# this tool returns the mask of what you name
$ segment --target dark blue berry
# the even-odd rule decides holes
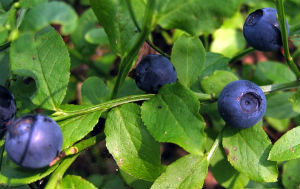
[[[0,136],[2,136],[2,132],[6,129],[6,124],[13,119],[16,113],[16,107],[14,99],[14,97],[10,92],[9,90],[2,86],[0,86]]]
[[[246,20],[243,27],[243,33],[245,38],[250,45],[256,49],[262,51],[275,51],[281,48],[282,44],[281,34],[279,26],[277,19],[277,13],[276,9],[272,8],[263,8],[255,11],[250,14],[249,15]],[[286,23],[287,31],[289,34],[289,27],[287,22]]]
[[[62,141],[62,134],[60,128],[57,123],[48,117],[38,114],[36,115],[28,115],[20,118],[9,124],[7,129],[5,141],[5,148],[9,157],[16,163],[23,167],[30,168],[41,168],[49,165],[51,161],[55,159],[61,151]]]
[[[251,127],[261,120],[265,113],[266,109],[266,99],[264,94],[260,87],[253,83],[249,81],[245,80],[241,80],[232,82],[225,87],[222,91],[218,99],[218,110],[221,116],[229,126],[242,129]]]
[[[157,93],[160,88],[164,85],[169,83],[176,82],[177,78],[177,74],[175,69],[171,62],[165,57],[161,55],[151,54],[153,55],[148,55],[142,58],[142,59],[137,66],[134,71],[133,77],[135,80],[138,87],[143,90],[149,93]]]

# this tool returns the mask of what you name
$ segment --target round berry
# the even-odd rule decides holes
[[[142,59],[139,63],[135,69],[133,73],[133,77],[135,80],[138,87],[143,90],[149,93],[157,93],[160,88],[164,85],[169,83],[176,82],[177,78],[177,74],[175,69],[171,62],[165,57],[161,55],[152,54],[144,57]]]
[[[261,120],[265,113],[266,109],[266,99],[264,94],[260,87],[253,83],[249,81],[245,80],[239,80],[230,83],[223,89],[218,99],[218,110],[221,116],[229,126],[242,129],[251,127]]]
[[[16,113],[16,107],[14,99],[14,97],[10,91],[4,87],[2,86],[0,86],[0,135],[6,128],[6,124],[13,119]]]
[[[257,10],[253,12],[247,17],[243,27],[243,33],[245,38],[250,45],[256,49],[262,51],[275,51],[281,48],[282,44],[281,34],[279,26],[277,19],[277,13],[276,9],[272,8],[263,8]],[[289,27],[287,22],[286,23],[287,31],[289,34]]]
[[[16,163],[23,167],[30,168],[40,168],[44,167],[48,165],[57,157],[61,150],[62,142],[62,134],[60,128],[55,121],[48,117],[38,114],[36,115],[27,115],[16,120],[8,125],[5,141],[5,148],[9,157]]]

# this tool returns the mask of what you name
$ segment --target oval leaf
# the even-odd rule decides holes
[[[142,118],[147,128],[155,139],[160,142],[171,142],[177,144],[182,147],[190,153],[199,154],[203,154],[203,148],[205,140],[205,136],[204,131],[205,123],[203,119],[199,113],[200,104],[198,100],[191,91],[186,88],[178,83],[176,83],[171,85],[167,85],[160,89],[159,94],[158,94],[142,105]]]
[[[243,130],[237,129],[227,126],[226,127],[223,134],[223,146],[227,155],[228,160],[235,169],[246,175],[251,179],[258,182],[273,182],[277,181],[278,172],[277,168],[276,163],[267,160],[268,154],[272,146],[271,142],[266,134],[262,128],[260,121],[259,123],[252,127]]]
[[[63,100],[66,93],[70,75],[70,60],[67,48],[60,35],[52,28],[49,27],[35,35],[32,33],[24,33],[15,41],[11,44],[10,55],[11,70],[14,74],[27,77],[32,77],[35,81],[37,86],[37,90],[32,99],[33,104],[45,109],[56,110]]]
[[[179,159],[167,167],[165,172],[159,177],[156,180],[152,186],[151,189],[164,189],[168,188],[175,189],[197,189],[202,188],[205,179],[207,174],[208,167],[208,163],[205,156],[201,156],[193,155],[190,154],[183,157]]]
[[[174,65],[176,69],[177,73],[178,80],[183,84],[188,87],[189,87],[195,82],[202,71],[204,67],[205,61],[205,50],[199,38],[197,37],[189,37],[185,35],[181,35],[175,42],[172,51],[171,57],[171,61]]]
[[[68,189],[75,189],[79,188],[90,189],[98,189],[94,185],[81,177],[76,175],[67,175],[62,179],[61,183],[61,187],[58,186],[57,188]]]
[[[105,125],[106,145],[109,151],[113,156],[119,167],[124,171],[137,178],[145,180],[152,181],[156,179],[160,175],[162,168],[160,161],[160,145],[153,138],[148,132],[141,120],[140,115],[140,109],[138,105],[134,104],[127,104],[120,107],[115,108],[109,112]]]
[[[283,161],[295,159],[300,157],[300,142],[299,138],[300,134],[300,126],[297,127],[291,130],[286,133],[278,140],[276,142],[272,148],[269,155],[268,159],[274,161]]]
[[[288,189],[292,189],[299,188],[300,186],[300,159],[296,159],[287,162],[283,165],[282,180],[283,185]]]
[[[21,26],[23,30],[30,31],[38,31],[49,25],[50,23],[61,24],[62,26],[62,30],[61,30],[63,34],[69,34],[73,32],[75,30],[78,18],[76,13],[71,6],[63,2],[49,2],[47,3],[42,3],[29,10],[24,19],[22,26]]]

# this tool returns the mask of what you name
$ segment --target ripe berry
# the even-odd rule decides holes
[[[153,55],[148,55],[142,58],[142,59],[137,66],[133,72],[133,77],[135,80],[138,87],[143,90],[149,93],[157,93],[160,88],[164,85],[169,83],[176,82],[177,78],[177,74],[175,69],[171,62],[165,57],[161,55],[151,54]]]
[[[61,150],[62,142],[62,134],[60,128],[57,123],[48,117],[42,115],[36,114],[38,115],[27,115],[16,120],[10,124],[8,126],[5,139],[5,148],[9,157],[16,163],[23,167],[30,168],[41,168],[49,165],[52,160],[58,155]]]
[[[10,92],[9,90],[2,86],[0,86],[0,136],[2,136],[2,132],[6,129],[6,124],[13,119],[16,113],[16,107],[14,99],[14,97]]]
[[[221,116],[225,121],[229,125],[233,127],[242,129],[251,127],[251,126],[255,125],[258,121],[262,119],[266,110],[266,99],[264,94],[260,87],[253,83],[249,81],[245,80],[240,80],[232,82],[225,87],[222,91],[219,97],[218,102],[218,110]]]
[[[277,13],[276,9],[272,8],[263,8],[257,10],[253,12],[247,17],[243,27],[243,33],[245,38],[250,45],[256,49],[262,51],[275,51],[281,48],[282,44],[281,34],[279,26],[277,19]],[[289,27],[287,22],[286,23],[287,31],[289,34]]]

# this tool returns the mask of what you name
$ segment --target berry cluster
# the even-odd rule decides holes
[[[16,105],[14,100],[14,96],[11,94],[9,90],[4,87],[0,86],[0,125],[1,137],[4,132],[6,132],[5,137],[5,147],[7,154],[14,162],[23,167],[30,168],[41,168],[47,166],[57,157],[61,150],[62,142],[62,134],[60,128],[55,121],[48,117],[43,115],[38,114],[34,115],[26,115],[17,119],[14,119],[16,112]]]

